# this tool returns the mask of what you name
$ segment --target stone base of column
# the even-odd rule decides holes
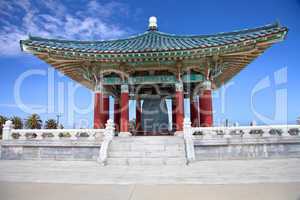
[[[129,132],[119,132],[118,136],[121,137],[129,137],[133,135]]]
[[[184,136],[183,131],[177,131],[173,134],[175,135],[173,136],[182,137]]]

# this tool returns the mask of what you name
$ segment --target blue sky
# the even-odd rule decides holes
[[[248,66],[231,80],[227,85],[226,93],[221,97],[222,91],[218,90],[214,92],[215,125],[227,119],[242,124],[248,124],[252,119],[260,123],[285,123],[285,112],[289,123],[295,123],[296,118],[300,116],[299,69],[300,21],[300,0],[256,0],[246,1],[218,0],[202,1],[198,0],[180,1],[162,0],[146,1],[137,0],[127,1],[97,1],[79,0],[75,2],[70,0],[60,1],[51,0],[47,1],[3,0],[0,3],[0,68],[1,72],[0,87],[0,114],[7,116],[17,115],[25,118],[30,113],[17,105],[18,97],[16,97],[17,84],[27,71],[34,74],[23,81],[20,90],[20,98],[27,108],[41,108],[47,110],[40,113],[43,119],[53,118],[58,113],[62,114],[61,120],[67,127],[92,126],[92,109],[87,107],[92,103],[92,93],[83,87],[77,88],[70,100],[70,87],[73,91],[76,83],[55,71],[51,70],[47,64],[31,55],[20,52],[18,40],[26,38],[30,34],[45,37],[88,40],[93,39],[103,39],[122,38],[143,32],[147,29],[148,19],[152,15],[157,16],[159,31],[176,34],[210,34],[260,26],[278,21],[289,28],[287,39],[283,42],[276,44]],[[48,76],[54,76],[53,83],[54,92],[48,95]],[[255,93],[253,97],[253,106],[251,106],[251,95],[257,86],[266,84],[264,89]],[[67,99],[83,110],[74,111],[74,106],[65,100],[63,104],[59,103],[62,99]],[[278,74],[282,77],[287,75],[286,81],[277,81]],[[49,97],[53,106],[47,107]],[[287,93],[287,103],[283,101]],[[278,98],[276,104],[276,94]]]

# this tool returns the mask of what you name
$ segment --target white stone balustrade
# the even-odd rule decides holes
[[[222,127],[190,127],[190,131],[192,135],[201,135],[203,139],[206,139],[219,137],[230,138],[233,136],[238,136],[246,138],[253,137],[276,137],[274,136],[283,137],[290,137],[296,135],[300,135],[300,125],[257,125],[253,126],[244,126]]]
[[[104,129],[14,129],[13,126],[12,122],[9,120],[4,124],[3,129],[3,140],[81,140],[79,139],[93,140],[98,139],[102,140],[105,136],[107,131],[110,135],[114,134],[113,122],[111,121],[107,123],[107,127]]]

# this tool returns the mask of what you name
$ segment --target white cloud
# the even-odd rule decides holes
[[[75,10],[68,7],[58,1],[52,0],[40,1],[18,0],[2,0],[0,3],[0,16],[3,20],[0,24],[0,55],[16,55],[20,53],[19,40],[27,38],[29,34],[38,36],[55,38],[60,37],[67,39],[92,40],[110,39],[120,37],[125,35],[128,33],[128,29],[123,29],[120,25],[112,23],[112,19],[116,16],[128,16],[128,7],[124,4],[115,1],[106,4],[100,3],[94,0],[83,3],[80,6],[80,10]]]

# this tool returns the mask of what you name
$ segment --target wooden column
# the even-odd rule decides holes
[[[96,86],[94,96],[94,128],[99,129],[105,128],[106,121],[107,121],[105,113],[108,113],[105,111],[106,103],[105,97],[106,95],[104,93],[104,89],[101,83],[98,83],[100,84]]]
[[[203,89],[200,93],[199,99],[200,115],[200,125],[204,127],[209,127],[213,126],[213,119],[212,96],[211,83],[210,81],[207,81],[203,82]]]
[[[176,102],[176,127],[177,127],[176,131],[183,131],[183,127],[184,113],[184,100],[183,87],[182,83],[177,83],[176,86],[176,92],[175,96]]]
[[[94,96],[94,127],[95,129],[99,129],[103,127],[104,124],[103,123],[101,112],[101,106],[102,108],[101,104],[104,102],[101,101],[102,97],[102,93],[99,91],[95,91]]]
[[[115,97],[114,100],[114,121],[117,133],[118,132],[120,131],[120,101],[119,99]]]
[[[103,113],[104,123],[106,123],[109,118],[109,96],[105,94],[103,96]]]
[[[198,126],[198,104],[196,99],[191,95],[190,98],[190,113],[192,127],[193,126],[195,127]]]
[[[129,132],[129,110],[128,112],[129,106],[129,92],[128,85],[122,85],[121,88],[121,121],[120,132],[120,136],[126,136],[130,135]]]

